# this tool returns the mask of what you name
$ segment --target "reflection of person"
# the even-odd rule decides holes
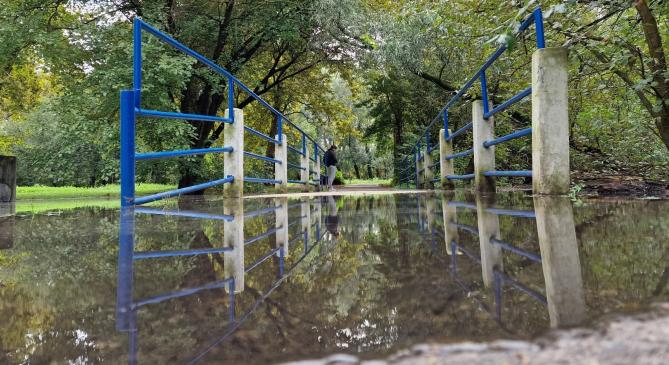
[[[325,225],[327,230],[335,237],[339,237],[338,225],[339,221],[337,207],[336,202],[332,195],[327,197],[328,203],[328,214],[325,218]]]
[[[324,155],[324,162],[327,170],[328,178],[328,189],[333,192],[333,184],[337,170],[336,166],[338,162],[336,155],[337,146],[333,144],[326,152]]]

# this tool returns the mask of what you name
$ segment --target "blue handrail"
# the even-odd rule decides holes
[[[430,129],[435,125],[437,121],[442,120],[446,141],[451,141],[472,129],[473,124],[469,123],[449,135],[448,129],[449,125],[448,111],[456,104],[474,84],[478,79],[481,84],[481,91],[483,102],[483,108],[484,120],[505,110],[530,95],[532,91],[531,87],[526,88],[490,111],[486,72],[491,65],[508,49],[505,44],[498,48],[455,94],[428,124],[421,136],[416,142],[411,151],[416,162],[422,161],[421,146],[424,140],[428,153],[432,152],[435,148],[430,148]],[[517,31],[518,35],[528,29],[530,25],[535,24],[537,49],[545,48],[545,42],[542,12],[540,6],[533,11],[531,15],[522,21]],[[491,141],[484,141],[487,147],[532,133],[526,129]],[[453,180],[462,180],[474,178],[472,173],[464,175],[451,175],[447,178]],[[488,176],[527,176],[511,170],[507,175],[496,175],[502,172],[492,172]],[[466,156],[464,152],[450,155],[448,159]],[[401,176],[400,181],[409,183],[410,178]]]
[[[272,113],[277,119],[277,139],[246,126],[245,130],[272,143],[280,145],[286,142],[282,141],[284,122],[296,129],[301,135],[303,156],[307,151],[307,140],[313,143],[314,155],[317,159],[319,150],[325,151],[314,138],[310,137],[304,130],[295,124],[228,71],[213,61],[186,46],[170,36],[136,17],[133,21],[133,89],[121,91],[121,119],[121,206],[138,205],[161,199],[172,197],[197,191],[235,181],[231,176],[205,183],[139,198],[135,196],[135,166],[137,161],[214,153],[233,153],[232,147],[210,148],[157,152],[137,153],[135,142],[136,117],[172,119],[229,124],[235,123],[234,110],[236,86]],[[227,103],[227,117],[142,109],[141,96],[143,87],[142,76],[143,61],[142,56],[142,42],[143,32],[147,32],[166,44],[191,57],[227,79],[228,98]],[[275,159],[246,152],[246,156],[276,163],[281,163]],[[248,182],[277,182],[274,180],[249,178]]]

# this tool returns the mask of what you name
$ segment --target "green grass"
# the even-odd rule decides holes
[[[377,178],[373,179],[355,179],[345,180],[346,184],[349,185],[371,185],[390,186],[392,181],[392,179],[380,179]]]
[[[53,199],[70,199],[75,198],[79,199],[92,198],[111,198],[120,196],[120,184],[114,184],[94,188],[76,187],[67,186],[63,187],[31,186],[21,186],[17,187],[17,201],[38,199],[42,200]],[[150,184],[138,184],[136,187],[136,195],[142,195],[151,194],[174,189],[174,185]]]

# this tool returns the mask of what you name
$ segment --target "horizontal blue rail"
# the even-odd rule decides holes
[[[522,210],[503,209],[497,208],[487,208],[486,211],[493,214],[500,215],[516,217],[527,218],[536,218],[536,215],[534,211]]]
[[[445,176],[446,179],[453,180],[465,180],[474,179],[475,175],[473,174],[466,174],[464,175],[449,175]]]
[[[191,193],[224,184],[234,182],[234,176],[229,176],[225,178],[191,186],[189,187],[178,189],[156,194],[143,197],[135,198],[133,202],[134,204],[139,205],[154,201]]]
[[[449,206],[464,208],[473,210],[477,210],[477,205],[473,203],[463,202],[454,201],[450,201],[446,204]]]
[[[288,162],[287,165],[290,169],[291,168],[302,170],[306,170],[306,168],[302,167],[299,165],[298,165]],[[316,171],[312,171],[310,172],[314,172]]]
[[[490,141],[484,141],[483,146],[487,148],[491,146],[495,145],[511,140],[523,137],[532,134],[532,128],[527,128],[509,134]]]
[[[447,142],[452,140],[457,137],[472,129],[473,125],[472,121],[461,128],[449,135],[446,139]]]
[[[201,291],[214,289],[223,288],[229,284],[229,283],[234,282],[234,278],[227,278],[227,279],[208,284],[195,288],[184,289],[179,291],[172,292],[147,299],[141,300],[137,302],[132,304],[132,309],[136,309],[145,305],[159,303],[168,300],[181,297],[192,295],[196,293]]]
[[[244,151],[244,155],[254,159],[256,159],[276,164],[281,164],[283,163],[279,160],[265,156],[246,151]]]
[[[455,258],[457,251],[461,252],[466,256],[472,260],[480,264],[481,262],[481,258],[476,255],[475,255],[467,249],[459,245],[454,241],[452,241],[453,254]]]
[[[520,101],[531,94],[533,88],[528,87],[508,100],[494,108],[488,113],[484,113],[484,118],[487,119],[494,115],[503,111],[507,109],[514,104]]]
[[[452,221],[448,223],[450,224],[458,229],[472,234],[478,236],[479,232],[477,227],[467,225],[454,222],[453,223]]]
[[[437,144],[433,145],[435,146],[428,147],[427,152],[429,154],[433,152],[434,151],[439,149],[439,145]]]
[[[226,252],[234,250],[232,247],[227,247],[225,248],[215,248],[201,249],[183,250],[161,251],[155,251],[137,252],[133,254],[133,259],[136,260],[158,258],[170,257],[187,256],[192,256],[206,254],[213,254]]]
[[[253,183],[275,184],[281,184],[282,182],[281,180],[269,179],[265,178],[245,177],[244,178],[244,182]]]
[[[291,146],[287,146],[287,148],[288,150],[296,153],[302,156],[306,155],[305,154],[304,152],[298,149]]]
[[[247,131],[254,135],[255,135],[272,143],[279,145],[281,145],[281,141],[271,137],[270,136],[246,126],[244,126],[245,131]]]
[[[179,119],[201,121],[210,122],[214,122],[233,123],[233,119],[221,117],[206,115],[192,114],[172,112],[167,112],[151,110],[136,108],[136,112],[137,116],[144,117],[152,118],[171,119]]]
[[[490,241],[506,250],[527,258],[535,262],[541,263],[541,256],[521,249],[514,246],[509,243],[495,238],[491,238]]]
[[[159,215],[172,216],[192,218],[204,219],[217,220],[222,220],[230,222],[234,221],[234,216],[230,215],[214,214],[192,211],[182,210],[168,210],[153,208],[138,207],[134,209],[134,213],[146,214]]]
[[[260,265],[268,259],[274,256],[278,253],[283,249],[283,247],[279,247],[277,248],[272,250],[267,254],[255,262],[248,266],[244,269],[245,273],[249,272]]]
[[[524,170],[514,171],[515,170],[508,171],[504,171],[490,170],[492,171],[487,171],[483,172],[483,175],[489,177],[532,177],[532,171],[528,170]]]
[[[307,182],[299,180],[295,180],[287,179],[288,183],[297,184],[307,184]]]
[[[283,227],[276,227],[278,228],[273,228],[257,236],[249,238],[244,241],[244,244],[247,245],[255,242],[265,238],[283,229]]]
[[[251,218],[256,217],[274,212],[279,209],[282,208],[282,205],[278,205],[280,206],[271,207],[253,211],[247,212],[245,212],[244,217],[247,218]]]
[[[223,147],[221,148],[206,148],[200,149],[182,150],[170,151],[158,152],[138,153],[134,156],[136,160],[146,160],[168,158],[180,156],[199,155],[203,154],[216,153],[228,153],[233,152],[233,147]]]
[[[446,160],[449,160],[462,157],[465,157],[473,154],[473,149],[470,149],[468,150],[446,156],[445,157]]]
[[[515,280],[503,273],[497,270],[493,271],[502,281],[502,283],[507,283],[516,289],[527,294],[547,306],[547,300],[545,296],[538,292],[534,290]]]

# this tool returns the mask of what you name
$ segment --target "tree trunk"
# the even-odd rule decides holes
[[[657,106],[649,111],[655,118],[655,123],[664,144],[669,148],[669,79],[664,75],[668,72],[667,62],[662,43],[662,37],[658,25],[657,20],[645,0],[637,0],[635,6],[642,22],[643,30],[645,39],[651,59],[650,67],[653,72],[653,81],[655,85],[653,89],[656,99]]]

